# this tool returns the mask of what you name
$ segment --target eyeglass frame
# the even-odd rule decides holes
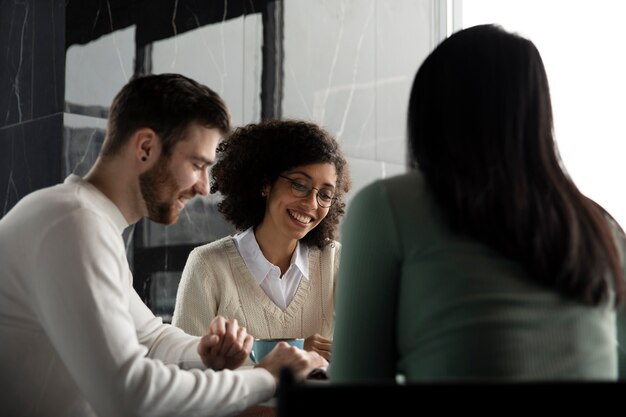
[[[306,185],[308,189],[304,195],[298,195],[302,193],[294,187],[305,187],[305,185],[295,180],[279,173],[278,177],[282,178],[290,182],[292,194],[296,197],[300,198],[304,198],[309,197],[312,191],[316,189],[316,201],[319,206],[323,208],[330,208],[335,202],[337,198],[333,189],[332,191],[333,193],[330,204],[325,206],[326,202],[320,201],[320,196],[319,192],[322,190],[331,190],[329,187],[325,187],[317,188],[310,185]]]

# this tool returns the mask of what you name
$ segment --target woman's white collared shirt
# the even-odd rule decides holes
[[[293,299],[295,294],[302,279],[308,279],[308,247],[298,242],[291,259],[290,265],[282,278],[281,277],[280,268],[267,260],[263,254],[256,240],[252,226],[245,231],[234,236],[234,240],[238,250],[248,268],[257,282],[271,300],[284,311]]]

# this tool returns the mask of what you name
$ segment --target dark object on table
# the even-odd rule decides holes
[[[282,372],[277,394],[278,417],[319,417],[323,415],[369,416],[388,415],[419,415],[425,412],[430,415],[433,410],[440,414],[494,416],[500,417],[509,410],[514,409],[516,415],[533,415],[539,408],[547,413],[551,411],[560,415],[587,407],[592,408],[601,403],[617,405],[616,400],[626,388],[626,382],[524,382],[508,383],[486,382],[462,382],[412,383],[401,385],[379,382],[351,384],[335,384],[329,382],[306,381],[302,383],[296,382],[291,372],[285,368]]]

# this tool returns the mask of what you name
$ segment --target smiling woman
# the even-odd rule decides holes
[[[217,162],[212,171],[211,193],[220,192],[224,197],[218,208],[240,233],[197,248],[191,253],[181,279],[172,323],[190,333],[201,335],[212,318],[217,315],[236,319],[256,338],[305,338],[305,349],[314,350],[329,360],[332,341],[335,277],[341,245],[335,239],[337,226],[345,208],[343,197],[350,187],[347,163],[334,138],[315,124],[299,121],[275,120],[246,126],[235,131],[217,150]]]

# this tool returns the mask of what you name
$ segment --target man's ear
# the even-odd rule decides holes
[[[135,131],[133,135],[132,140],[134,154],[138,161],[140,161],[144,163],[152,161],[159,157],[161,147],[160,138],[152,128],[142,128]]]

